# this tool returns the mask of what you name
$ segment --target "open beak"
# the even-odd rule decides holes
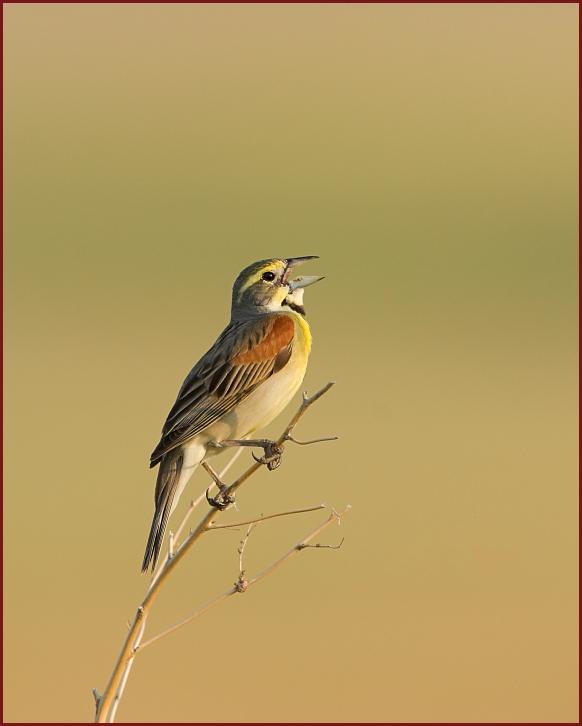
[[[301,256],[303,257],[288,258],[286,261],[286,269],[283,278],[283,282],[288,285],[290,292],[302,288],[304,288],[321,280],[324,279],[323,276],[300,276],[292,280],[288,280],[288,278],[292,269],[306,262],[314,259],[318,259],[318,256]]]
[[[287,283],[290,291],[292,292],[297,289],[304,288],[317,282],[325,278],[323,276],[300,276],[292,280]]]
[[[285,261],[287,265],[287,270],[292,268],[300,265],[310,260],[320,258],[317,256],[301,256],[303,257],[287,258]]]

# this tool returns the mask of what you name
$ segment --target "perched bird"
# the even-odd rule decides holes
[[[196,467],[207,458],[220,452],[225,446],[248,445],[250,435],[270,423],[288,404],[303,380],[311,347],[311,335],[303,304],[303,289],[324,278],[316,276],[304,276],[291,279],[293,269],[316,256],[294,258],[261,260],[246,267],[235,280],[232,295],[231,320],[214,344],[187,375],[164,425],[160,441],[151,455],[150,467],[159,466],[155,492],[155,511],[143,560],[142,571],[155,567],[168,520]]]

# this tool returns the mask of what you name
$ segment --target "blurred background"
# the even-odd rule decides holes
[[[341,550],[309,550],[255,588],[150,648],[137,660],[118,717],[120,721],[577,721],[577,209],[578,7],[574,4],[433,5],[13,4],[5,5],[5,592],[5,721],[91,721],[93,714],[92,686],[103,689],[148,578],[138,573],[152,513],[155,475],[147,461],[182,379],[228,320],[231,284],[242,266],[266,256],[321,255],[303,272],[328,276],[305,295],[315,341],[305,387],[312,392],[332,378],[338,385],[305,417],[296,434],[304,438],[338,434],[339,442],[289,450],[279,471],[259,473],[239,494],[239,518],[325,502],[354,508],[340,529],[326,532],[323,543],[345,542]],[[167,585],[150,620],[149,636],[231,585],[237,574],[239,531],[226,531],[203,540]],[[248,575],[258,572],[324,518],[316,513],[262,524],[246,546]],[[207,482],[198,471],[188,492],[197,495]],[[293,411],[289,410],[266,433],[278,434]]]

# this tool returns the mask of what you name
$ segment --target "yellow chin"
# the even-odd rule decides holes
[[[266,306],[269,310],[280,310],[287,295],[287,287],[278,287],[273,293],[271,298]]]

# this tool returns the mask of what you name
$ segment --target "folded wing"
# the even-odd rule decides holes
[[[163,427],[161,439],[151,456],[150,466],[154,466],[170,451],[181,445],[229,412],[265,381],[287,364],[291,356],[294,333],[294,323],[290,316],[283,314],[274,314],[249,321],[236,321],[229,324],[212,347],[194,367],[185,380]]]

